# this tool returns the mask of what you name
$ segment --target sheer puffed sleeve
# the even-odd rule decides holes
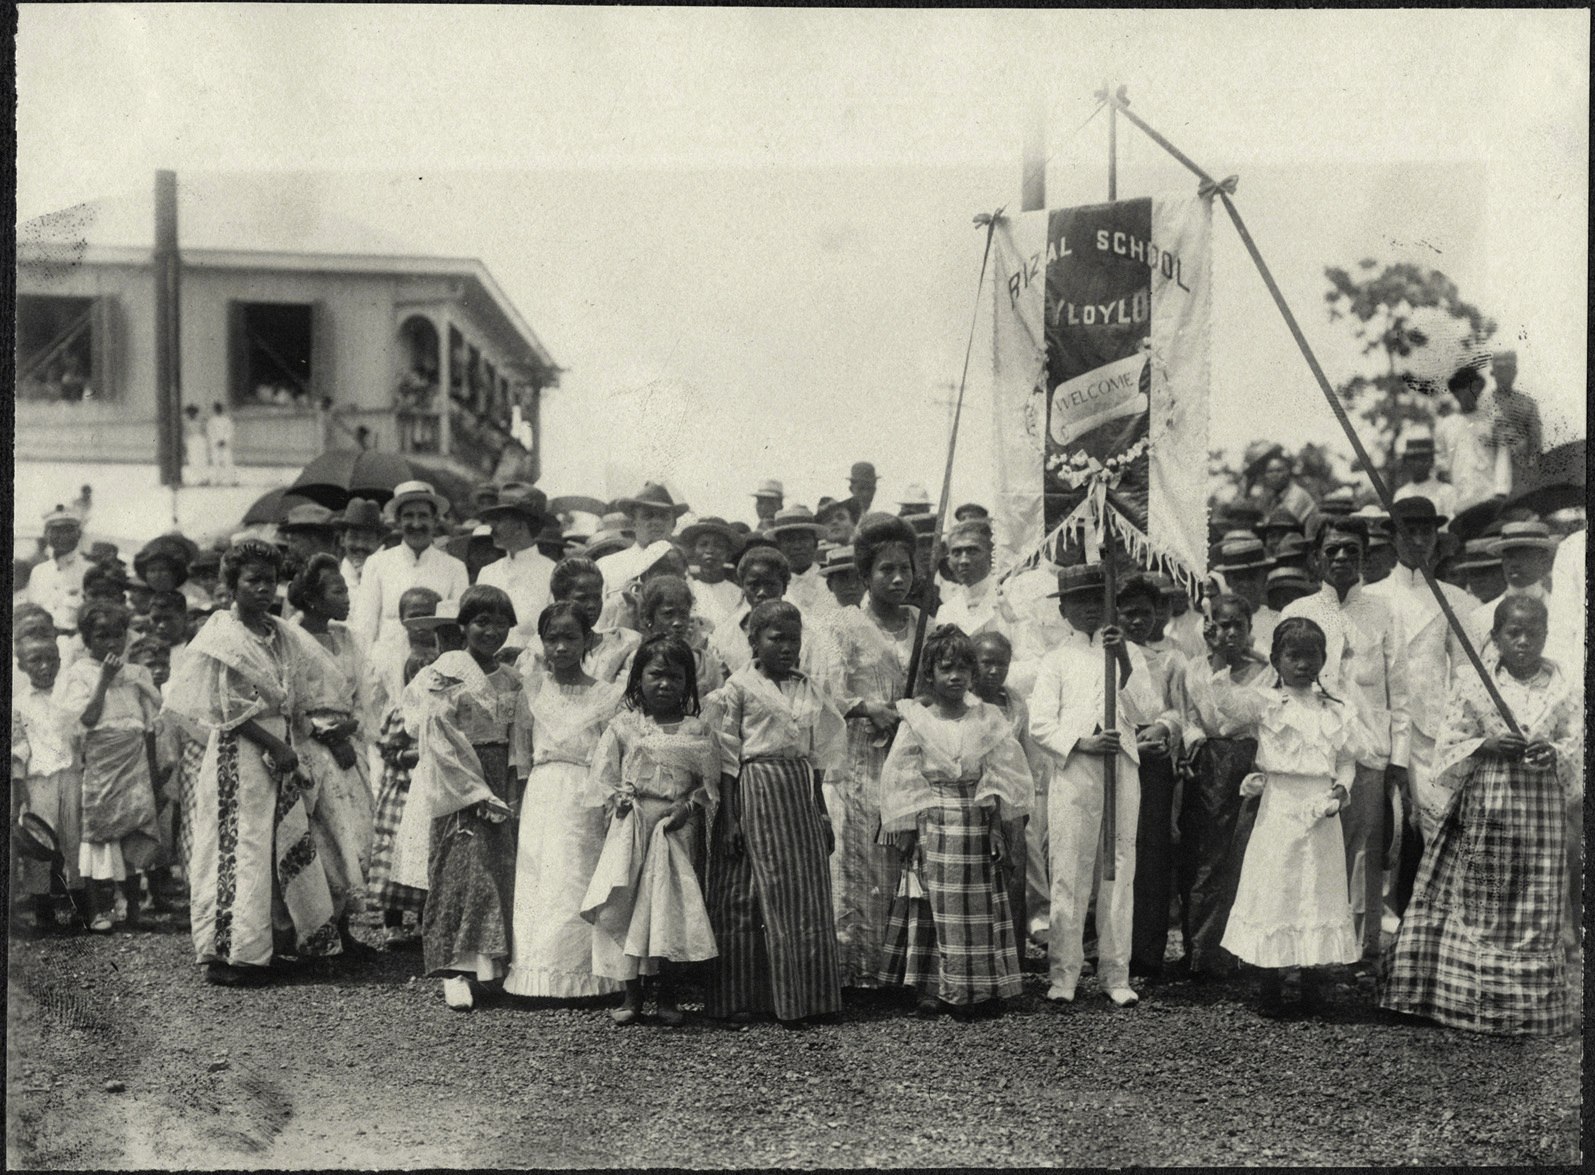
[[[1436,784],[1452,789],[1460,787],[1471,774],[1471,758],[1481,747],[1487,736],[1486,715],[1480,706],[1484,701],[1482,687],[1472,675],[1460,676],[1450,693],[1440,735],[1437,740],[1434,761],[1434,776]]]
[[[703,718],[717,736],[720,759],[719,772],[734,778],[739,775],[743,745],[742,729],[745,695],[739,683],[734,678],[709,696],[704,705]]]
[[[847,759],[846,722],[834,699],[822,689],[817,689],[820,706],[812,726],[812,752],[814,769],[830,774],[841,769]]]
[[[902,701],[896,706],[905,719],[897,727],[893,742],[880,776],[879,797],[882,832],[889,833],[916,830],[916,815],[934,802],[933,792],[925,777],[925,748],[910,716],[912,710],[922,709],[916,701]]]
[[[583,803],[589,807],[610,807],[623,790],[623,764],[625,747],[621,732],[622,724],[627,721],[629,712],[621,711],[601,735],[592,757],[583,794]]]
[[[419,761],[412,775],[411,803],[419,796],[434,820],[485,801],[497,802],[475,750],[457,722],[457,706],[465,689],[464,684],[428,669],[424,688],[429,692],[429,703],[420,724],[418,743]]]
[[[983,741],[990,741],[982,757],[980,781],[976,789],[975,800],[978,805],[992,799],[997,802],[1000,819],[1011,820],[1030,812],[1033,806],[1035,791],[1034,781],[1021,744],[1012,731],[1007,719],[994,707],[988,707],[989,713],[983,716]]]
[[[213,615],[188,648],[188,653],[168,684],[165,708],[203,734],[229,731],[264,714],[276,712],[287,700],[281,680],[268,681],[250,667],[256,653],[229,639],[230,626],[239,623],[225,612]]]

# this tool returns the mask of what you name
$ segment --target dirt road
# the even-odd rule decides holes
[[[1567,1164],[1579,1162],[1581,1040],[1503,1040],[1377,1021],[1369,995],[1341,988],[1325,1022],[1273,1022],[1257,1019],[1244,993],[1181,985],[1156,987],[1136,1010],[1116,1011],[1090,988],[1075,1009],[1061,1013],[1042,1002],[1037,977],[1007,1017],[994,1022],[917,1021],[896,1006],[853,1007],[840,1025],[794,1032],[771,1024],[731,1030],[692,1017],[681,1029],[612,1026],[603,1010],[505,1001],[467,1015],[449,1012],[414,956],[394,955],[248,992],[207,987],[191,963],[184,923],[172,919],[152,933],[11,943],[9,991],[8,1160],[16,1168],[779,1166],[1302,1164]]]

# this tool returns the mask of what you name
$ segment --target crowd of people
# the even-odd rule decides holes
[[[682,974],[704,977],[706,1015],[737,1024],[765,1015],[795,1026],[836,1016],[848,990],[906,991],[917,1015],[995,1016],[1031,966],[1047,970],[1047,1000],[1066,1008],[1089,990],[1131,1008],[1157,983],[1254,981],[1262,1014],[1313,1014],[1327,967],[1349,968],[1389,1012],[1501,1034],[1567,1032],[1578,1022],[1584,529],[1511,508],[1465,545],[1446,529],[1471,489],[1453,453],[1445,481],[1433,477],[1434,439],[1409,438],[1393,517],[1345,492],[1317,498],[1292,482],[1288,457],[1269,449],[1250,464],[1255,491],[1212,510],[1210,576],[1199,586],[1125,565],[1109,602],[1101,565],[994,567],[993,521],[973,502],[947,518],[936,564],[937,514],[917,487],[894,512],[875,510],[876,469],[855,463],[845,497],[788,505],[778,480],[758,485],[751,524],[695,516],[662,485],[647,483],[584,529],[525,483],[478,486],[463,524],[426,482],[400,483],[388,501],[303,506],[211,549],[165,534],[122,567],[113,549],[81,553],[78,517],[60,510],[45,520],[49,552],[13,604],[13,921],[42,934],[136,928],[148,907],[188,908],[196,959],[210,983],[249,986],[313,959],[368,953],[351,920],[380,911],[384,949],[419,950],[450,1008],[508,996],[611,1000],[615,1022],[679,1023]],[[1481,680],[1426,583],[1433,573],[1486,668]],[[1116,719],[1103,725],[1111,664]]]

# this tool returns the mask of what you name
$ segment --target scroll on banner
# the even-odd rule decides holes
[[[1148,198],[1005,216],[995,229],[994,416],[999,530],[1011,563],[1040,555],[1063,563],[1065,547],[1082,547],[1088,562],[1099,558],[1103,516],[1111,511],[1113,531],[1144,566],[1160,566],[1189,585],[1206,574],[1211,201],[1194,195]]]

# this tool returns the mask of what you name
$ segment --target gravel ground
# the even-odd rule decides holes
[[[795,1032],[769,1023],[731,1030],[692,1016],[680,1029],[612,1025],[603,1009],[502,1000],[468,1015],[450,1012],[414,955],[382,955],[249,991],[208,988],[191,962],[185,921],[167,918],[145,933],[12,942],[8,993],[7,1148],[11,1168],[534,1167],[729,1167],[1578,1164],[1580,1157],[1582,1039],[1513,1041],[1379,1021],[1369,994],[1339,987],[1323,1021],[1261,1021],[1243,990],[1172,984],[1146,990],[1139,1009],[1116,1011],[1086,982],[1078,1006],[1061,1012],[1043,1002],[1039,975],[1000,1021],[917,1021],[891,1001],[850,1007],[841,1024]]]

